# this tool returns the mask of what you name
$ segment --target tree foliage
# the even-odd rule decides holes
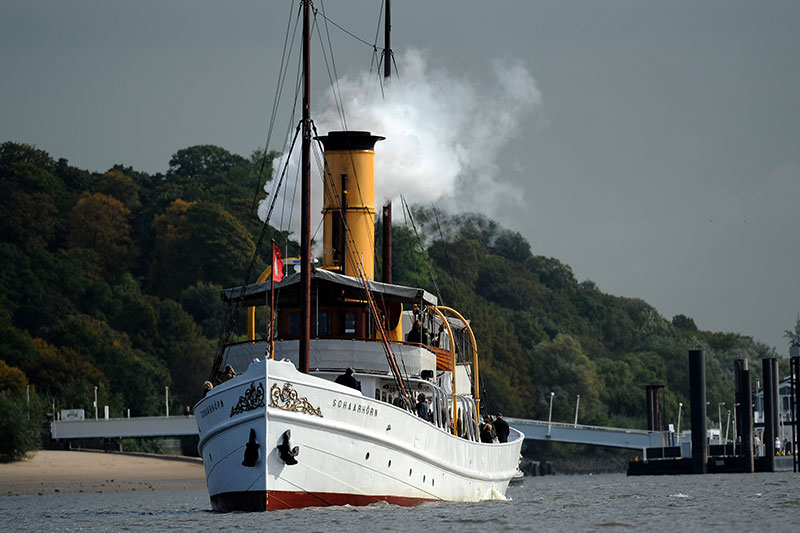
[[[572,421],[578,394],[580,398],[579,420],[585,423],[612,424],[624,427],[645,427],[645,385],[663,385],[662,398],[663,423],[676,422],[678,403],[688,404],[688,350],[700,348],[707,352],[708,399],[713,403],[733,403],[732,371],[735,358],[757,359],[765,354],[757,341],[735,333],[700,332],[691,318],[681,314],[668,321],[643,300],[603,294],[591,280],[578,283],[570,267],[557,259],[534,254],[525,239],[480,215],[466,214],[450,216],[427,209],[415,208],[416,233],[408,227],[395,228],[393,239],[405,247],[394,251],[393,268],[414,266],[393,275],[403,283],[415,282],[434,292],[438,286],[440,301],[455,306],[470,317],[481,347],[481,375],[485,388],[484,406],[535,418],[548,416],[550,392],[554,392],[553,417],[560,421]],[[433,262],[433,286],[430,275],[424,275],[426,258]],[[718,414],[709,412],[712,421]]]
[[[131,213],[119,199],[99,193],[90,194],[86,193],[76,204],[70,213],[68,224],[69,228],[68,243],[71,248],[82,250],[87,261],[98,267],[100,271],[114,277],[129,271],[137,255],[137,251],[130,234],[131,228],[128,221]]]
[[[225,315],[218,290],[243,283],[263,227],[250,208],[271,172],[274,153],[255,152],[247,158],[213,145],[192,146],[175,152],[165,173],[150,174],[117,164],[102,174],[81,170],[30,145],[7,142],[0,144],[0,292],[0,431],[13,436],[4,443],[0,455],[16,458],[38,445],[38,426],[46,406],[91,409],[95,386],[101,405],[109,405],[113,416],[162,414],[164,387],[169,387],[174,411],[198,401]],[[553,391],[553,420],[572,422],[578,394],[580,422],[644,427],[645,385],[664,384],[662,407],[666,420],[674,420],[679,402],[688,403],[687,351],[696,348],[706,349],[709,402],[732,402],[731,369],[734,359],[774,356],[774,350],[740,334],[699,331],[690,316],[677,315],[668,321],[643,300],[606,295],[590,280],[579,282],[570,267],[555,258],[539,255],[518,232],[511,231],[482,215],[445,213],[432,208],[412,207],[415,224],[394,224],[392,270],[393,282],[425,288],[469,318],[479,343],[482,406],[517,416],[545,418]],[[263,239],[277,238],[290,256],[299,250],[288,234],[266,226]],[[264,245],[252,271],[258,274],[269,260],[269,247]],[[797,328],[786,333],[790,343],[800,338]],[[31,391],[30,409],[22,394]]]
[[[40,444],[40,428],[43,423],[43,405],[35,394],[30,396],[30,401],[25,397],[8,390],[0,390],[0,440],[0,461],[17,460],[25,458],[30,452],[39,448]]]
[[[173,298],[179,297],[182,291],[198,282],[217,283],[226,286],[240,284],[255,250],[255,245],[243,225],[220,205],[208,202],[185,202],[176,199],[163,215],[156,215],[154,222],[155,244],[150,273],[150,285],[156,293]]]
[[[20,396],[22,395],[28,384],[27,376],[19,368],[7,365],[4,361],[0,360],[0,391],[7,391],[13,394]]]
[[[190,147],[174,154],[166,174],[148,174],[118,164],[102,174],[71,167],[65,159],[54,160],[45,151],[20,143],[0,143],[0,262],[0,386],[5,404],[14,405],[28,385],[45,400],[36,405],[91,409],[96,386],[100,405],[109,405],[113,416],[163,414],[164,387],[169,386],[174,411],[181,411],[198,400],[212,360],[224,311],[218,296],[221,286],[241,283],[255,248],[252,235],[261,226],[250,210],[254,200],[253,187],[257,179],[269,180],[273,154],[254,153],[249,159],[213,146]],[[14,416],[2,422],[20,426],[11,447],[23,454],[39,436]],[[285,243],[287,234],[268,229],[269,236],[282,236]]]

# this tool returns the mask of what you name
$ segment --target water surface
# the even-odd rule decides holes
[[[618,474],[526,478],[522,487],[510,487],[507,501],[468,503],[428,503],[409,508],[380,504],[364,507],[317,508],[259,513],[212,513],[206,491],[162,491],[119,493],[87,493],[0,497],[0,531],[34,531],[217,530],[263,530],[293,532],[365,531],[409,532],[574,530],[589,531],[767,531],[784,532],[800,530],[800,474],[787,473],[691,476],[628,477]]]

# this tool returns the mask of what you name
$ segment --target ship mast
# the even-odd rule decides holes
[[[391,18],[391,13],[390,0],[385,0],[385,5],[386,5],[384,21],[385,22],[384,33],[385,40],[383,53],[384,57],[384,78],[388,81],[391,75],[391,58],[392,54],[390,42]]]
[[[299,370],[304,373],[309,373],[309,359],[311,326],[310,305],[311,287],[311,243],[310,228],[311,202],[310,197],[311,181],[310,174],[311,164],[310,160],[311,138],[310,93],[310,0],[302,0],[303,10],[303,85],[302,118],[301,195],[301,241],[300,308]]]
[[[392,203],[390,198],[383,207],[382,212],[383,221],[382,242],[382,281],[385,283],[392,283]],[[385,14],[384,21],[385,23],[383,59],[384,65],[384,87],[388,89],[388,85],[391,75],[391,61],[392,53],[390,41],[391,19],[391,15],[390,0],[385,0]]]

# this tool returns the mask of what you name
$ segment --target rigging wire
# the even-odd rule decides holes
[[[324,12],[320,16],[327,22],[331,24],[337,28],[357,41],[371,48],[375,46],[364,39],[356,35],[328,17]],[[315,8],[315,17],[317,13]]]
[[[323,56],[334,95],[334,99],[343,129],[347,130],[347,121],[342,101],[341,94],[333,49],[330,39],[330,30],[326,24],[326,33],[330,50],[330,66],[328,62],[328,54],[323,52]],[[354,258],[353,262],[359,271],[360,276],[364,277],[364,268],[357,253],[355,253],[355,243],[350,229],[347,223],[346,215],[342,217],[344,232],[349,241],[347,249],[351,251]],[[369,289],[364,282],[364,288],[367,298],[370,302],[371,316],[381,333],[382,338],[386,341],[386,333],[374,307]],[[406,384],[397,383],[398,387],[404,394],[407,402],[411,405],[406,389],[410,387],[407,372],[394,374],[396,380],[401,380],[405,374]],[[388,342],[385,342],[385,349],[391,366],[393,366],[394,356]],[[318,168],[323,181],[323,189],[326,189],[326,175],[324,163],[320,163],[323,169],[319,169],[320,162],[318,161]],[[343,202],[338,197],[334,186],[330,188],[334,198],[334,202],[341,208]],[[356,188],[360,200],[364,200],[358,177],[354,175]],[[330,21],[333,25],[342,28],[325,17],[324,4],[321,16],[326,22]],[[324,44],[317,24],[317,32],[321,45],[324,51]],[[373,54],[377,50],[377,46],[373,44]],[[401,356],[401,362],[405,370],[405,365]],[[365,218],[363,224],[369,224]],[[382,300],[382,304],[386,307],[386,302]],[[344,265],[348,259],[344,257]],[[382,299],[384,294],[378,293]],[[351,166],[355,167],[351,160]],[[371,228],[365,228],[368,232]],[[315,128],[315,135],[318,136]]]
[[[290,9],[282,56],[281,69],[279,73],[279,80],[274,99],[273,113],[271,118],[264,152],[250,209],[251,215],[256,207],[258,195],[261,185],[268,155],[268,149],[274,125],[274,119],[282,91],[282,81],[285,75],[284,67],[289,64],[284,60],[290,56],[292,46],[287,50],[288,37],[291,24],[291,11]],[[236,324],[240,305],[238,304],[231,306],[227,306],[223,320],[223,331],[219,338],[215,357],[209,380],[214,381],[218,374],[225,354],[225,347],[229,342]],[[242,287],[242,296],[251,277],[268,224],[269,216],[261,226],[260,234],[256,244],[256,248],[245,275],[245,281]],[[237,263],[242,258],[243,250],[237,250]]]
[[[453,281],[453,287],[457,303],[461,303],[461,300],[452,265],[449,255],[447,245],[441,227],[438,213],[434,204],[431,204],[441,241],[447,264],[447,269],[449,274]]]
[[[447,270],[453,282],[453,288],[456,301],[460,303],[462,302],[460,294],[451,261],[450,260],[447,244],[442,231],[438,213],[434,205],[432,203],[432,208],[440,237],[447,264]],[[478,409],[485,405],[485,410],[489,410],[489,404],[486,393],[484,383],[482,386],[483,395]],[[473,384],[475,383],[473,375],[473,372],[480,372],[470,366],[466,367],[468,378]],[[464,349],[459,353],[467,354],[468,352]],[[467,342],[465,338],[463,342]]]
[[[373,295],[373,291],[370,289],[363,263],[358,253],[352,231],[347,221],[347,216],[341,216],[344,236],[347,240],[346,250],[351,256],[351,261],[356,267],[363,291],[374,324],[378,330],[390,368],[393,369],[392,375],[398,388],[402,393],[409,409],[414,405],[409,395],[410,383],[407,371],[402,374],[397,366],[395,357],[388,340],[388,334],[385,330],[378,314]],[[335,206],[342,208],[343,202],[332,183],[332,176],[325,165],[321,174],[324,188],[328,191],[332,198]],[[318,146],[322,144],[314,123],[312,121],[312,127],[314,131],[314,137],[317,141]],[[343,265],[347,264],[347,257],[342,257]],[[405,370],[403,358],[401,356],[401,362]],[[326,183],[330,181],[330,186],[326,188]],[[385,301],[382,301],[385,310],[386,308]],[[378,293],[382,298],[382,293]]]
[[[287,126],[287,130],[284,138],[288,141],[291,125],[295,123],[299,106],[299,98],[301,93],[302,79],[301,73],[302,71],[302,55],[298,55],[296,74],[294,98]],[[292,142],[291,146],[286,154],[286,165],[289,163],[298,132],[300,128],[300,124],[297,125],[295,133],[295,137]],[[285,201],[281,214],[280,227],[284,227]],[[277,190],[273,192],[273,197],[277,196]],[[289,221],[286,226],[288,228],[290,224]],[[295,29],[295,38],[297,37]],[[291,221],[291,213],[289,219]],[[287,246],[288,244],[288,236],[287,238]]]
[[[424,261],[428,269],[428,272],[432,283],[436,291],[439,302],[444,302],[433,271],[432,264],[426,250],[425,249],[420,235],[413,217],[412,213],[404,195],[401,195],[401,201],[404,208],[407,213],[417,240],[417,244],[423,256]]]
[[[325,47],[319,27],[316,20],[316,16],[317,12],[316,8],[314,12],[315,16],[314,27],[316,28],[322,53],[333,95],[335,106],[345,130],[347,129],[344,113],[344,107],[341,97],[341,90],[339,84],[334,55],[333,54],[333,48],[330,37],[330,32],[327,24],[324,26],[325,28],[330,54],[330,64],[328,60],[328,54]],[[324,2],[321,2],[322,8],[322,18],[327,22],[324,13]]]
[[[373,61],[377,52],[382,49],[377,46],[377,33],[375,41],[372,45],[348,31],[325,15],[324,5],[321,1],[322,11],[313,8],[314,18],[313,27],[316,31],[323,51],[323,56],[331,83],[333,89],[334,99],[343,127],[347,130],[347,123],[343,105],[331,40],[330,30],[327,23],[331,24],[357,40],[371,47],[373,51]],[[364,266],[356,250],[352,233],[347,223],[346,216],[342,216],[346,238],[350,241],[348,249],[353,256],[353,263],[356,267],[362,282],[366,297],[370,304],[371,316],[381,334],[390,363],[393,364],[394,358],[388,342],[388,338],[378,314],[364,270]],[[288,58],[294,46],[295,39],[292,40],[287,55],[287,45],[290,41],[288,37],[291,24],[291,18],[287,23],[287,31],[284,42],[284,51],[282,55],[281,67],[267,139],[264,156],[259,174],[259,181],[257,185],[260,185],[266,163],[266,155],[273,130],[278,106],[288,72]],[[287,155],[284,167],[279,178],[275,183],[271,200],[256,246],[256,251],[251,260],[245,280],[249,280],[261,247],[266,230],[273,213],[279,195],[279,191],[285,179],[291,155]],[[409,397],[410,384],[407,371],[404,376],[399,372],[392,372],[399,388],[404,394],[409,407],[413,406],[413,401]],[[212,373],[212,378],[219,367],[218,361],[223,355],[224,345],[227,345],[231,335],[232,327],[227,327],[223,338]],[[317,19],[318,14],[326,23],[325,29],[328,45],[330,49],[330,62],[327,55]],[[298,75],[295,87],[295,100],[292,108],[292,117],[295,116],[300,88],[300,68],[298,65]],[[410,209],[404,198],[402,198],[424,256],[428,256],[422,246],[420,237],[413,220]],[[227,325],[231,320],[230,313],[232,307],[238,312],[233,314],[232,321],[234,325],[241,303],[227,308],[225,321]],[[323,178],[323,188],[325,184],[324,162],[320,163],[319,152],[315,152],[318,171],[320,166],[324,167],[320,173]],[[428,264],[431,279],[441,301],[441,294],[435,280],[430,264]],[[299,124],[288,153],[291,154],[297,138],[300,126]],[[357,177],[356,178],[356,186],[359,196],[363,198]],[[255,207],[258,194],[256,189],[251,210]],[[295,37],[297,30],[300,11],[295,22]],[[241,297],[246,293],[246,283],[242,288]],[[392,53],[391,58],[397,71],[396,61]],[[405,372],[405,362],[401,356],[401,362]],[[336,198],[341,209],[342,204],[341,199]],[[293,206],[288,219],[292,220]],[[285,198],[282,212],[285,213]],[[297,180],[294,187],[296,195]],[[283,222],[283,213],[281,217],[281,227]],[[319,232],[319,225],[315,233]],[[383,95],[383,84],[381,90]],[[316,134],[316,129],[312,122]],[[286,138],[288,139],[288,130]]]
[[[348,130],[347,120],[341,96],[341,90],[338,77],[333,49],[330,39],[330,33],[326,24],[326,32],[328,39],[328,45],[330,48],[330,66],[328,63],[328,55],[325,51],[321,33],[319,31],[319,26],[317,26],[317,34],[320,40],[320,44],[323,49],[323,55],[332,89],[334,94],[334,99],[342,126],[345,131]],[[364,196],[361,191],[360,184],[357,176],[355,176],[355,186],[358,192],[359,199],[364,203]],[[320,174],[323,178],[323,186],[324,188],[325,176],[324,170],[320,170]],[[351,153],[351,166],[355,168],[353,162]],[[322,16],[324,20],[324,3]],[[364,228],[369,232],[370,228]],[[365,219],[364,224],[368,224]]]
[[[281,61],[275,94],[273,101],[273,106],[270,118],[265,146],[260,169],[258,175],[251,207],[251,214],[255,207],[261,185],[270,143],[274,127],[286,77],[288,70],[288,60],[291,54],[293,48],[294,40],[291,41],[292,45],[287,48],[287,44],[289,41],[291,22],[291,11],[290,9],[284,41],[283,50],[281,57]],[[298,10],[295,20],[295,29],[293,33],[295,36],[299,25],[300,15],[300,11]]]
[[[279,196],[277,193],[284,181],[290,163],[290,159],[288,156],[285,161],[283,169],[277,182],[276,193],[272,198],[267,211],[264,225],[266,226],[271,218]],[[293,151],[296,142],[301,132],[301,124],[298,123],[289,151]]]
[[[271,199],[254,252],[249,265],[241,291],[241,296],[245,295],[247,285],[251,278],[254,267],[259,255],[263,241],[277,201],[280,196],[279,192],[284,181],[291,157],[287,156],[283,170],[280,175],[279,179],[274,182]],[[226,307],[226,313],[223,321],[224,330],[219,343],[211,375],[212,381],[221,367],[221,363],[226,354],[224,348],[229,342],[236,324],[238,315],[241,308],[241,298],[232,305]],[[298,63],[297,73],[297,81],[295,85],[295,96],[291,115],[294,119],[300,91],[300,63]],[[288,154],[292,152],[300,131],[301,124],[298,124]],[[278,75],[282,79],[286,80],[286,73]],[[294,40],[291,41],[290,50],[294,48]],[[296,36],[297,24],[295,24],[295,38]],[[283,215],[280,220],[282,228]],[[240,249],[239,254],[243,253]]]
[[[379,80],[379,84],[381,91],[381,95],[385,100],[385,94],[383,84],[380,75],[380,69],[383,58],[385,54],[378,54],[378,49],[377,45],[384,13],[385,0],[382,0],[379,13],[376,29],[375,38],[373,42],[373,46],[372,59],[371,58],[369,73],[372,74],[372,68],[374,64],[376,67],[376,71],[378,74]]]
[[[325,27],[328,44],[330,48],[330,67],[328,64],[328,54],[326,54],[318,24],[317,27],[317,32],[323,52],[323,55],[332,89],[334,93],[334,99],[343,129],[348,129],[346,116],[341,96],[341,89],[339,85],[339,81],[332,44],[330,38],[330,32],[326,23]],[[356,174],[355,185],[358,192],[358,198],[364,203],[365,199],[360,187],[360,182]],[[317,167],[323,179],[323,189],[325,186],[324,162]],[[322,3],[322,17],[327,21],[325,17],[324,3]],[[351,153],[351,166],[355,168],[352,158]],[[365,227],[365,231],[369,232],[372,228]],[[369,224],[364,219],[364,225]],[[377,42],[377,33],[376,35],[376,44]],[[380,23],[377,27],[380,28]]]
[[[383,18],[384,12],[385,0],[382,0],[379,10],[378,22],[376,26],[375,37],[372,46],[375,51],[377,50],[377,44],[380,33],[381,25]]]
[[[225,348],[230,342],[233,330],[236,324],[238,313],[241,308],[241,301],[244,296],[255,265],[259,256],[259,254],[269,223],[278,196],[277,194],[272,197],[271,203],[260,232],[245,278],[245,282],[241,287],[240,296],[233,305],[226,306],[226,312],[223,321],[224,328],[223,333],[220,338],[218,347],[211,373],[210,380],[214,381],[220,368],[221,364],[224,364]],[[288,157],[287,162],[278,181],[277,190],[283,181],[288,163]],[[299,134],[295,136],[295,141]]]
[[[323,50],[323,56],[334,95],[334,99],[343,129],[347,130],[347,122],[341,97],[341,91],[336,70],[333,48],[330,39],[330,33],[326,24],[326,32],[330,48],[330,66],[328,62],[328,54],[324,52],[324,45],[318,25],[314,24]],[[346,237],[349,241],[346,250],[350,250],[354,258],[353,262],[357,267],[359,274],[364,274],[364,268],[359,256],[354,251],[356,247],[345,215],[342,219]],[[365,283],[364,289],[367,299],[370,303],[371,315],[375,325],[379,328],[382,338],[386,339],[386,334],[376,310],[372,309],[373,305],[371,293]],[[326,175],[324,162],[317,161],[318,169],[323,182],[323,190],[326,190]],[[364,196],[361,190],[358,176],[353,176],[359,199],[364,203]],[[385,342],[385,347],[391,368],[393,365],[394,355],[389,344]],[[341,207],[343,203],[336,193],[335,188],[331,186],[330,190],[334,196],[335,205]],[[409,388],[408,373],[405,371],[406,380],[405,387],[398,382],[398,388],[404,392]],[[383,299],[382,293],[378,293],[384,308],[386,308],[386,303]],[[396,379],[402,380],[403,374],[398,372]],[[316,127],[312,125],[314,129],[315,137],[319,137]],[[351,154],[351,167],[356,168],[353,163]],[[346,265],[347,258],[343,258],[343,264]],[[401,362],[405,370],[404,362],[401,356]],[[406,401],[409,402],[408,396],[406,393]],[[325,18],[323,4],[323,19]],[[362,222],[367,225],[367,219]],[[364,228],[369,231],[374,228]]]

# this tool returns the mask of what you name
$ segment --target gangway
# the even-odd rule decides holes
[[[50,421],[51,435],[53,439],[111,438],[156,437],[173,437],[193,435],[198,435],[198,428],[193,415],[177,416],[144,417]]]
[[[526,439],[604,446],[643,450],[649,448],[670,446],[670,433],[632,429],[560,423],[516,418],[503,417],[508,424],[524,433]]]

